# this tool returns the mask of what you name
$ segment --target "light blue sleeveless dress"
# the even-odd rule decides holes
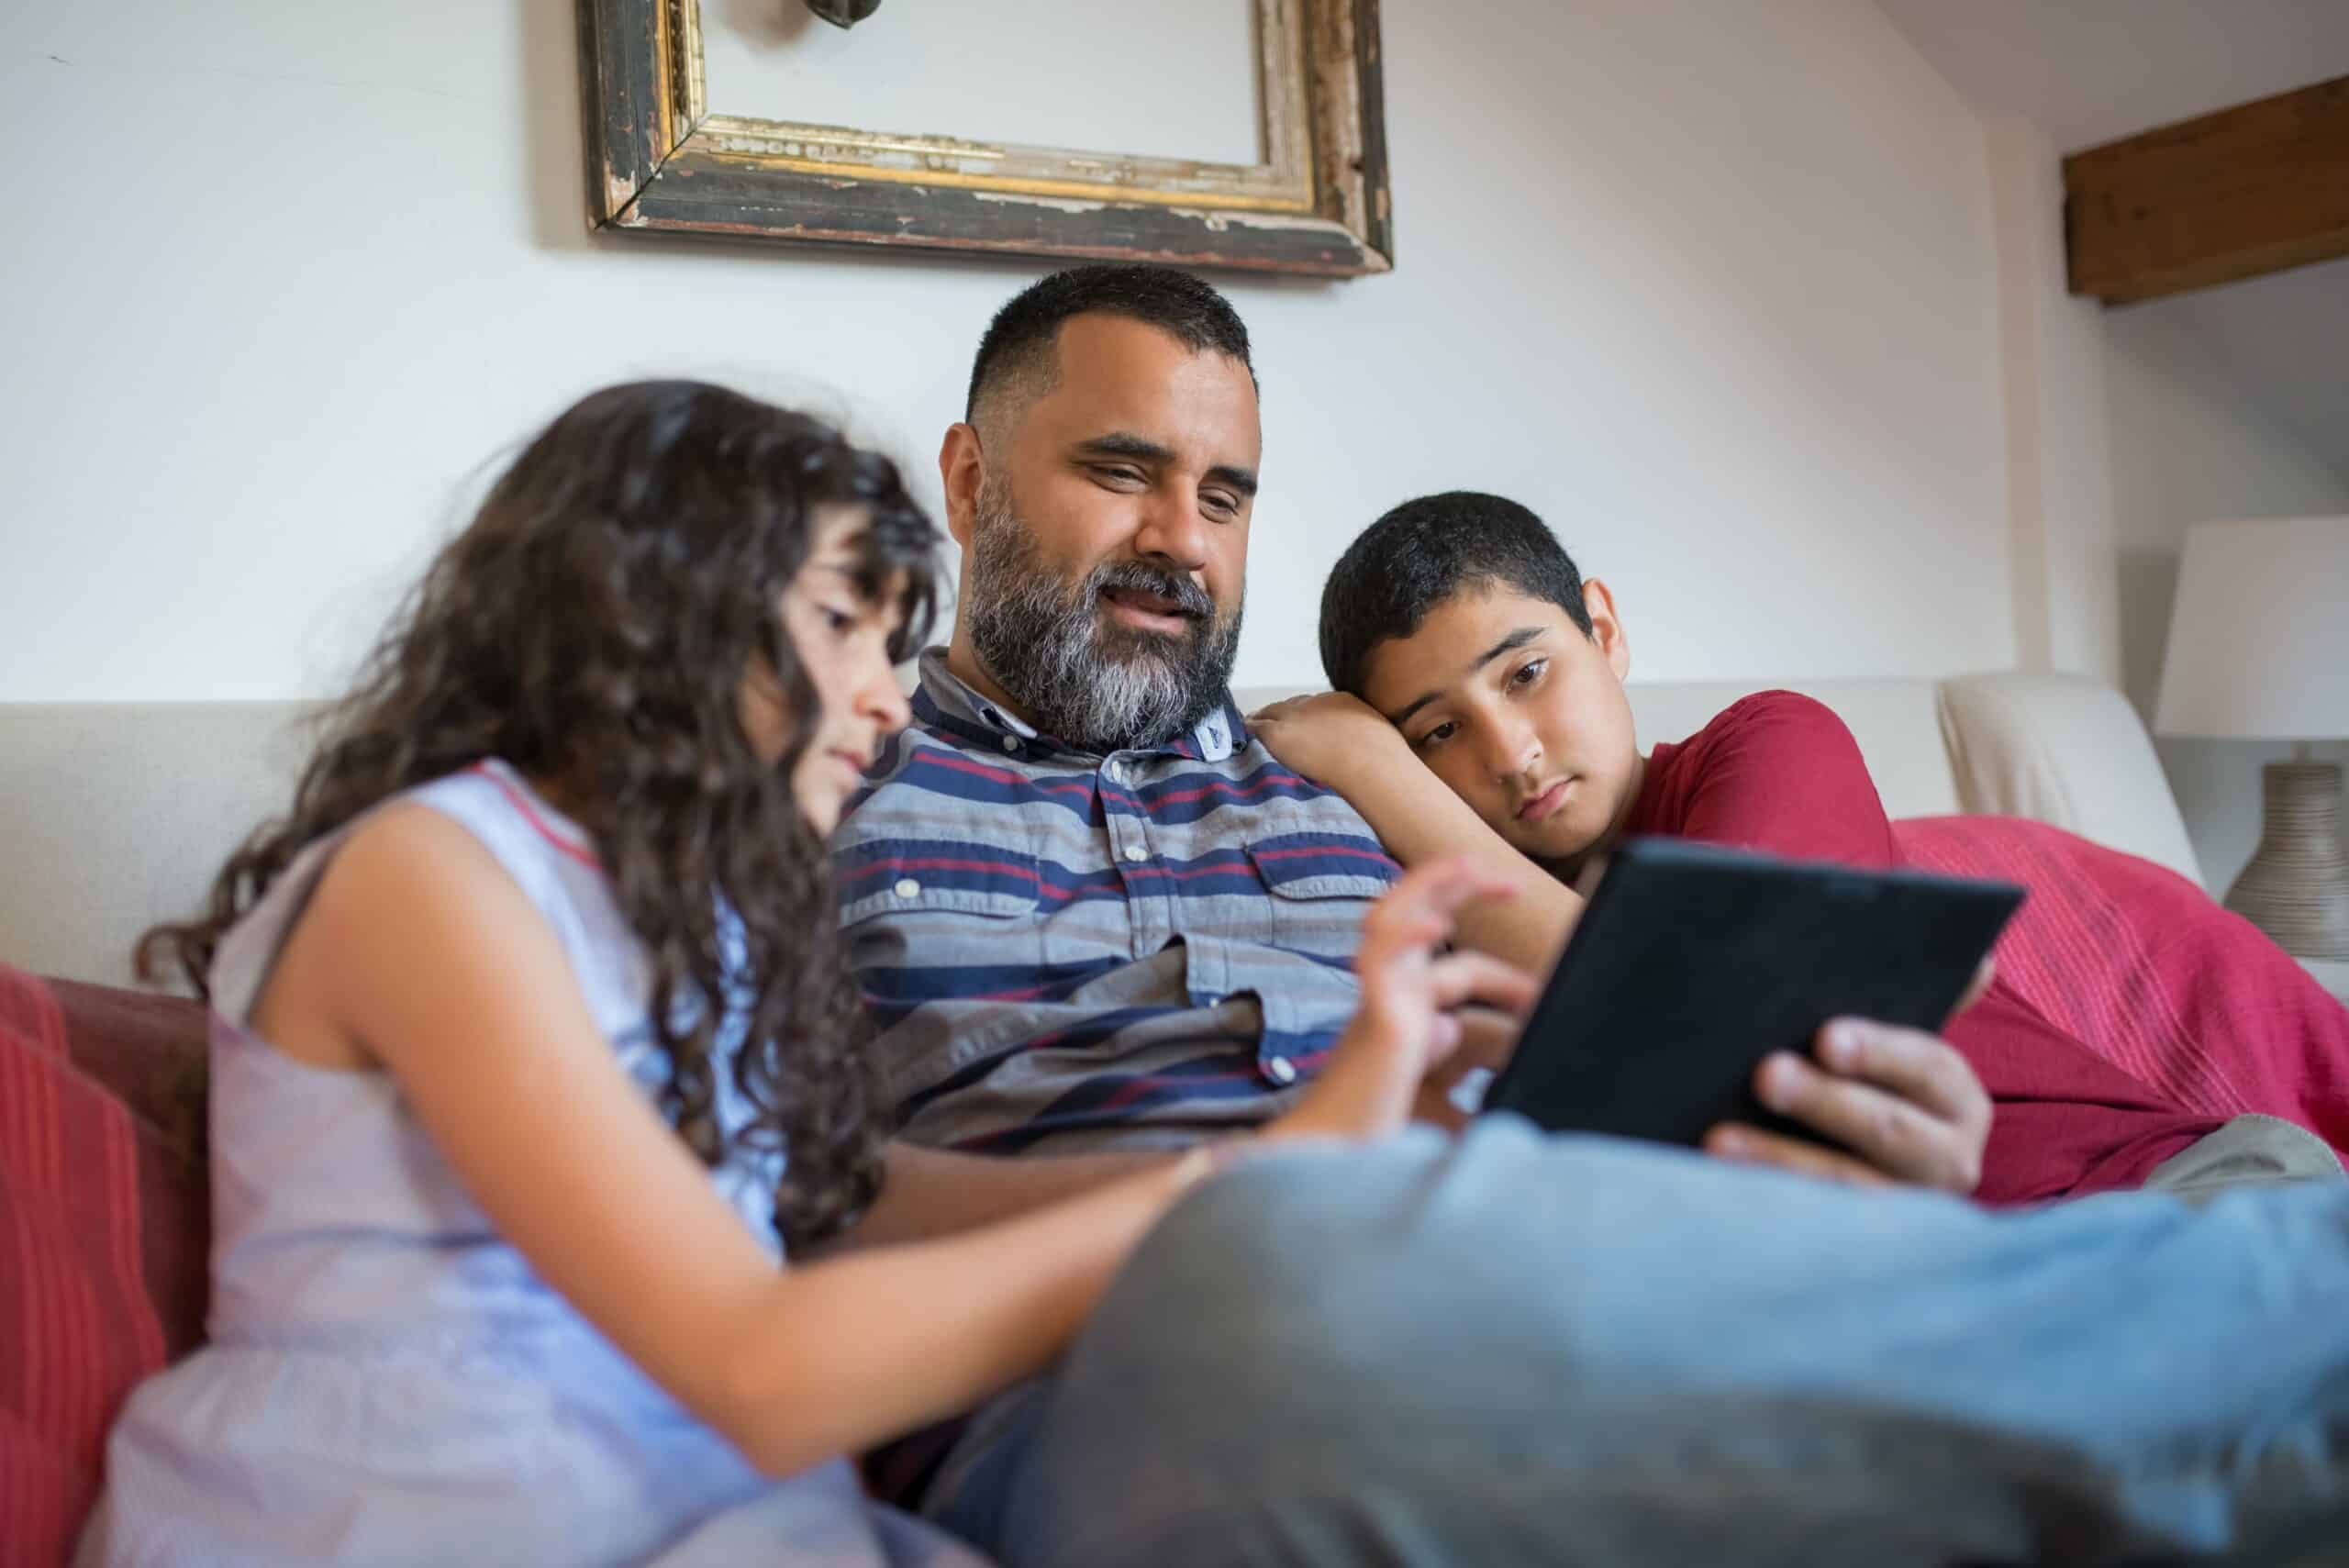
[[[467,1563],[785,1563],[819,1568],[985,1568],[968,1550],[865,1499],[845,1460],[775,1483],[646,1378],[494,1231],[417,1124],[388,1074],[318,1070],[279,1052],[245,1027],[277,952],[346,829],[308,848],[224,940],[212,973],[211,1161],[215,1228],[208,1344],[134,1391],[109,1440],[106,1489],[80,1550],[83,1564]],[[601,1029],[648,1093],[662,1084],[667,1064],[649,1028],[647,966],[583,831],[539,798],[512,769],[492,761],[406,795],[464,826],[494,853],[556,932]],[[777,1157],[740,1156],[714,1177],[751,1233],[781,1257],[773,1225]],[[719,1073],[718,1118],[730,1130],[748,1114],[729,1073]]]

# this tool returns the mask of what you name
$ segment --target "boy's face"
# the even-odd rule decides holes
[[[1459,594],[1437,606],[1411,637],[1381,642],[1365,660],[1364,698],[1401,731],[1425,763],[1513,846],[1540,861],[1569,860],[1588,851],[1613,831],[1631,806],[1642,771],[1622,679],[1628,669],[1628,646],[1605,585],[1589,581],[1583,591],[1594,628],[1586,638],[1561,607],[1499,584]]]

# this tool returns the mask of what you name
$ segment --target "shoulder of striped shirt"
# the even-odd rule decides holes
[[[1089,795],[1097,785],[1078,769],[1039,770],[992,757],[977,746],[917,724],[893,741],[882,773],[867,781],[847,805],[833,840],[834,851],[895,836],[896,817],[930,815],[933,808],[918,803],[926,797],[982,803],[1004,790],[1032,791],[1048,799],[1074,789]],[[1253,743],[1223,762],[1184,761],[1152,781],[1145,790],[1159,806],[1187,784],[1232,790],[1234,803],[1272,794],[1323,808],[1342,802],[1336,793],[1297,774]],[[1366,822],[1346,825],[1375,840]]]

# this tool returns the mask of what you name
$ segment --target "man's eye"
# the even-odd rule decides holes
[[[1238,500],[1232,496],[1219,493],[1211,493],[1204,498],[1208,507],[1219,516],[1227,517],[1235,516],[1240,508]]]
[[[1096,466],[1092,471],[1096,478],[1106,484],[1116,485],[1138,485],[1143,483],[1143,476],[1137,471],[1130,468]]]
[[[1521,688],[1531,686],[1538,682],[1546,669],[1548,661],[1544,659],[1531,662],[1515,673],[1511,679],[1512,685]]]

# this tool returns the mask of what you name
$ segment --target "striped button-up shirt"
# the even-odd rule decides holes
[[[1171,1145],[1271,1117],[1325,1057],[1358,1000],[1352,963],[1364,913],[1399,873],[1367,825],[1343,800],[1276,762],[1228,703],[1190,734],[1159,747],[1089,754],[1041,735],[962,684],[936,649],[923,655],[912,727],[890,744],[831,841],[844,946],[881,1032],[874,1048],[911,1140],[931,1146],[995,1153]]]

